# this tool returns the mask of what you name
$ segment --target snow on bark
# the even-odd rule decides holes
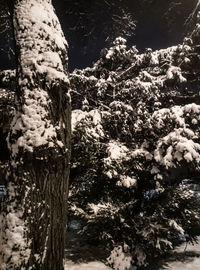
[[[27,227],[26,229],[25,223],[22,218],[23,216],[23,208],[17,212],[14,209],[13,205],[12,205],[8,207],[8,213],[6,217],[7,225],[5,229],[5,233],[7,237],[7,241],[5,246],[4,244],[3,247],[4,262],[11,260],[10,268],[11,270],[13,265],[18,266],[20,266],[22,262],[26,264],[31,252],[30,248],[27,248],[28,244],[29,246],[29,241],[24,238],[24,236],[27,232],[26,233]],[[16,193],[15,195],[14,188],[11,183],[8,188],[9,192],[9,196],[15,198],[13,197],[17,195]],[[2,264],[4,265],[1,265],[1,269],[6,269],[6,264]],[[19,252],[18,250],[20,250],[20,254]]]
[[[67,53],[67,44],[50,0],[15,0],[14,5],[14,26],[18,60],[17,78],[18,82],[17,86],[16,107],[8,140],[8,144],[11,154],[11,172],[9,176],[9,181],[7,201],[7,207],[2,214],[3,248],[3,256],[4,262],[0,269],[53,269],[57,260],[57,269],[63,269],[63,254],[62,247],[64,227],[67,189],[69,157],[70,117],[70,98],[68,94],[69,84],[67,69],[68,60]],[[52,250],[52,255],[49,251],[49,245]],[[52,195],[55,191],[56,196]]]
[[[31,0],[33,1],[20,1],[15,10],[16,20],[14,21],[15,27],[17,45],[20,46],[20,56],[19,54],[20,70],[19,85],[23,93],[24,104],[20,111],[16,112],[12,125],[12,135],[22,132],[22,134],[16,141],[9,144],[13,156],[15,156],[19,150],[19,148],[24,148],[24,150],[32,152],[34,147],[46,144],[51,147],[57,142],[56,133],[56,128],[59,128],[59,122],[57,126],[53,125],[48,118],[48,107],[52,105],[45,88],[44,90],[41,83],[43,80],[47,86],[55,85],[61,81],[67,84],[69,83],[68,77],[65,71],[65,65],[68,59],[61,59],[62,52],[66,50],[67,43],[62,32],[61,28],[50,1]],[[37,77],[37,83],[35,86],[35,79]],[[33,84],[35,89],[32,89]]]

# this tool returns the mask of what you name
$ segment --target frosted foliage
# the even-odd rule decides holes
[[[120,177],[120,181],[117,182],[118,187],[119,186],[123,186],[128,188],[131,187],[135,187],[137,184],[137,179],[133,177],[125,176],[127,175],[123,175],[121,176]]]
[[[132,266],[132,257],[129,253],[125,253],[122,246],[117,246],[119,247],[115,247],[112,251],[109,258],[108,259],[109,265],[112,265],[113,269],[118,270],[136,270],[137,268]]]
[[[142,145],[140,149],[137,149],[133,151],[132,152],[131,154],[133,158],[141,157],[145,157],[146,160],[152,160],[153,157],[151,153],[144,148],[143,145]]]
[[[72,131],[74,131],[76,127],[77,124],[87,116],[87,112],[85,112],[81,110],[76,110],[72,111]]]
[[[169,134],[165,137],[159,141],[158,145],[154,153],[154,156],[156,161],[161,163],[162,164],[167,168],[172,167],[176,167],[175,164],[176,161],[180,162],[180,161],[184,159],[188,162],[196,161],[198,164],[200,161],[200,144],[196,143],[195,142],[191,140],[186,138],[184,134],[186,134],[185,130],[181,129],[177,129]],[[168,145],[167,150],[163,149]]]
[[[115,160],[123,158],[126,158],[128,152],[128,148],[119,142],[115,141],[111,141],[110,143],[109,141],[108,147],[108,151],[109,159],[111,160]]]
[[[169,225],[179,232],[180,234],[184,235],[184,229],[180,226],[179,226],[175,220],[170,220],[169,223]]]
[[[105,59],[111,59],[116,53],[119,54],[124,52],[126,48],[126,40],[124,38],[120,37],[119,37],[114,41],[114,45],[116,46],[111,47],[108,51],[105,57],[107,58]]]
[[[153,113],[152,120],[157,128],[165,128],[168,121],[173,121],[175,126],[174,130],[173,130],[163,137],[158,140],[156,148],[154,152],[154,157],[157,162],[163,165],[167,168],[174,167],[183,160],[187,162],[195,162],[198,164],[200,161],[200,144],[194,140],[198,137],[198,131],[197,133],[193,130],[189,128],[191,124],[195,125],[199,124],[200,120],[199,113],[200,115],[200,106],[193,103],[183,106],[175,106],[170,109],[162,109]],[[190,120],[187,122],[185,121],[188,116]]]
[[[124,161],[129,159],[128,152],[129,154],[129,149],[124,145],[121,143],[117,141],[110,141],[107,145],[107,151],[108,157],[104,159],[105,172],[108,177],[110,178],[118,176],[117,166],[113,164],[117,164],[119,166]],[[116,184],[120,185],[127,186],[135,185],[135,179],[131,179],[128,176],[126,177],[121,178],[121,181]]]
[[[186,80],[187,79],[183,77],[181,71],[182,70],[178,67],[171,66],[171,68],[170,66],[167,72],[167,79],[171,79],[169,80],[177,78],[180,83],[188,81]]]
[[[160,238],[158,236],[156,243],[156,248],[161,250],[161,246],[166,245],[164,246],[168,246],[170,249],[174,249],[173,248],[172,242],[171,242],[166,239]]]
[[[86,112],[79,110],[74,110],[72,113],[72,131],[75,131],[79,126],[83,125],[87,136],[88,138],[92,138],[98,140],[105,135],[104,134],[104,133],[102,125],[102,119],[100,111],[96,109],[97,110],[91,110],[90,112]]]
[[[101,204],[103,203],[93,204],[95,203],[91,203],[89,204],[88,205],[88,206],[92,212],[96,215],[100,213],[102,211],[108,209],[114,209],[114,207],[109,203]]]
[[[60,82],[68,84],[68,77],[65,71],[65,67],[67,59],[66,50],[67,43],[62,32],[61,28],[50,1],[30,0],[32,1],[24,0],[16,4],[15,13],[15,19],[14,24],[16,32],[16,41],[20,49],[20,63],[19,78],[18,82],[23,96],[23,106],[16,111],[12,124],[12,135],[17,134],[17,139],[9,145],[13,156],[17,154],[20,148],[32,152],[34,148],[42,145],[46,145],[50,147],[55,145],[63,147],[62,143],[56,139],[56,132],[59,127],[52,124],[48,118],[48,113],[51,103],[45,88],[47,88]],[[64,54],[66,59],[62,59]]]
[[[146,265],[146,255],[140,248],[136,247],[135,250],[134,254],[135,252],[135,257],[137,258],[137,262],[138,266],[141,266]]]
[[[154,121],[154,125],[158,128],[162,128],[166,125],[165,121],[170,119],[174,121],[174,122],[177,127],[188,128],[188,124],[185,121],[185,116],[192,117],[193,114],[193,118],[192,120],[196,125],[199,121],[200,123],[200,115],[199,117],[200,111],[200,106],[194,103],[190,104],[188,104],[184,106],[174,106],[169,109],[165,108],[159,110],[154,112],[151,118],[152,121]]]
[[[200,10],[197,15],[197,22],[196,27],[193,32],[192,35],[194,37],[200,37]],[[197,9],[200,5],[200,3],[198,0]]]

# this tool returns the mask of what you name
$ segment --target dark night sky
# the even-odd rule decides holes
[[[128,40],[128,45],[136,45],[140,52],[149,47],[155,50],[156,49],[165,48],[174,45],[182,41],[184,30],[184,22],[194,8],[198,0],[175,0],[171,1],[161,0],[134,0],[117,0],[119,3],[118,7],[115,3],[116,12],[118,12],[117,8],[120,8],[121,3],[125,4],[127,9],[133,17],[137,21],[135,33]],[[105,42],[106,33],[105,32],[105,25],[110,26],[112,24],[111,15],[102,9],[98,10],[98,5],[103,4],[102,0],[73,0],[77,2],[87,1],[89,12],[94,13],[93,15],[82,15],[82,23],[84,27],[74,30],[74,27],[80,19],[80,14],[86,13],[84,7],[82,9],[81,5],[74,5],[73,10],[74,14],[68,14],[68,6],[70,3],[76,3],[71,0],[54,0],[53,3],[62,26],[64,32],[69,44],[69,62],[70,70],[77,68],[83,68],[90,65],[98,59],[101,49],[111,44]],[[5,33],[0,35],[0,69],[14,68],[14,57],[9,51],[10,43],[9,45]],[[88,35],[92,28],[94,30],[92,34]],[[97,4],[97,8],[95,10],[95,4]],[[100,24],[101,19],[104,24]],[[115,36],[119,36],[116,31]],[[111,1],[118,3],[113,0]]]

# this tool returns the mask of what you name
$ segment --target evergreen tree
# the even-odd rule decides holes
[[[80,219],[83,225],[82,234],[112,251],[108,261],[115,269],[128,269],[131,264],[139,266],[145,265],[157,256],[163,254],[174,247],[181,235],[194,242],[199,232],[200,221],[199,202],[195,193],[182,181],[186,178],[191,178],[199,174],[200,148],[199,118],[200,110],[198,94],[198,82],[200,77],[198,44],[199,40],[199,26],[198,21],[194,30],[190,36],[184,40],[183,44],[154,52],[148,48],[144,54],[139,54],[135,47],[127,48],[125,39],[117,38],[110,49],[104,49],[99,60],[95,63],[93,67],[82,70],[75,70],[71,77],[73,110],[72,115],[72,158],[70,204],[70,210],[71,218]]]

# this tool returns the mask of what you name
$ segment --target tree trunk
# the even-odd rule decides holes
[[[15,0],[13,18],[14,24],[16,47],[16,53],[18,57],[16,103],[16,109],[8,139],[11,158],[10,167],[10,172],[8,177],[6,207],[2,213],[3,225],[3,262],[2,269],[16,270],[26,269],[49,270],[63,270],[64,247],[68,185],[70,153],[71,115],[69,89],[69,83],[67,71],[67,45],[50,0]]]

